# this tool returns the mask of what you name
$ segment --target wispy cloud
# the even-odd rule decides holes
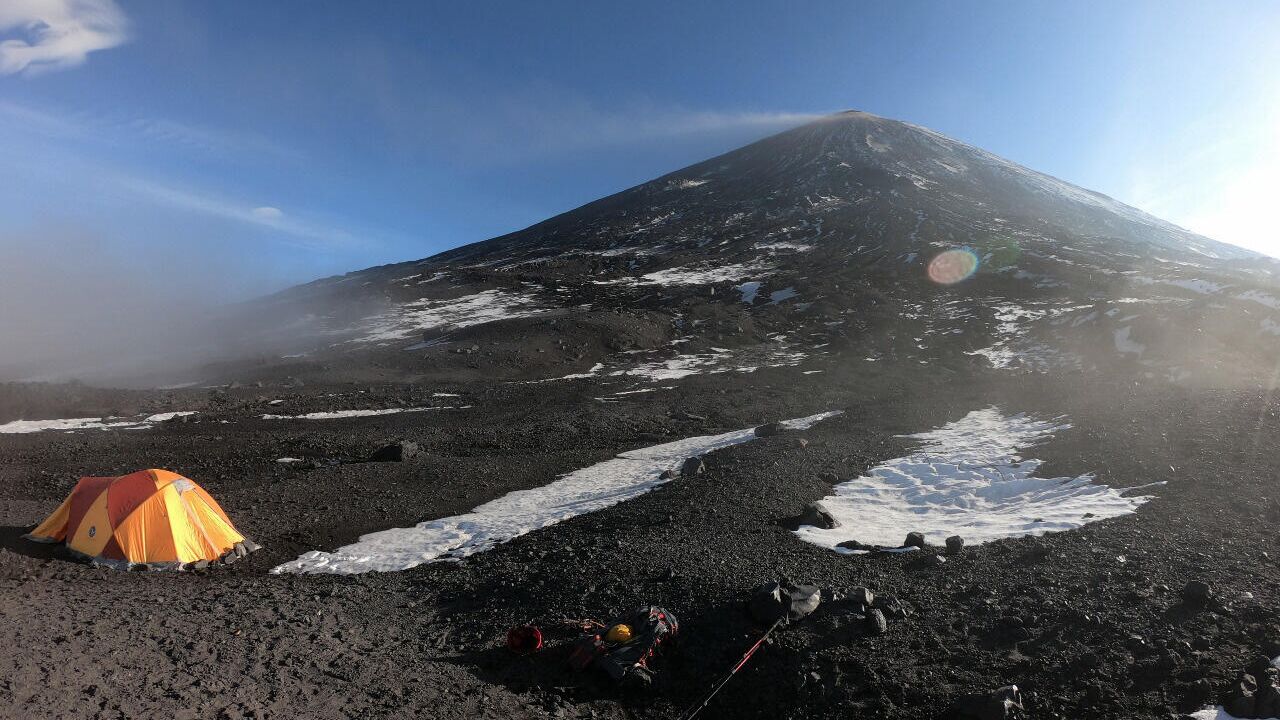
[[[175,208],[239,222],[274,231],[289,237],[282,241],[304,249],[325,251],[358,247],[367,243],[364,239],[343,229],[290,216],[273,206],[264,206],[220,195],[214,192],[171,184],[136,176],[114,173],[110,173],[111,186],[128,192],[143,199]]]
[[[305,159],[304,154],[295,149],[254,133],[236,132],[151,116],[115,112],[100,114],[83,111],[68,112],[27,104],[0,100],[0,125],[10,125],[16,130],[59,140],[84,140],[99,144],[148,144],[161,143],[178,150],[191,151],[213,158],[255,161],[264,158],[297,162]]]
[[[128,39],[128,20],[113,0],[4,0],[0,5],[0,33],[20,35],[0,41],[0,74],[35,73],[72,67],[84,63],[89,53],[119,46]]]

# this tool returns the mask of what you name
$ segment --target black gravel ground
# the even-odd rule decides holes
[[[833,361],[811,376],[790,368],[685,378],[672,389],[605,404],[596,378],[547,384],[436,383],[119,393],[120,411],[200,410],[198,415],[145,430],[0,435],[0,643],[0,717],[192,717],[672,718],[750,644],[754,629],[741,604],[751,587],[778,576],[822,586],[825,602],[814,615],[777,636],[703,714],[708,718],[946,718],[957,698],[1016,682],[1033,718],[1170,718],[1210,703],[1258,653],[1280,654],[1276,431],[1280,406],[1255,391],[1191,390],[1156,384],[976,373],[963,384],[945,372]],[[1096,472],[1099,482],[1125,487],[1167,481],[1137,514],[1066,533],[972,546],[939,567],[925,565],[921,555],[845,557],[800,542],[776,523],[829,492],[831,475],[846,480],[910,447],[896,434],[925,430],[992,404],[1009,411],[1068,417],[1075,426],[1035,452],[1053,475]],[[431,564],[403,572],[357,576],[271,576],[268,569],[309,549],[333,549],[365,532],[455,514],[514,489],[532,487],[626,449],[834,409],[846,413],[804,432],[761,439],[709,455],[706,474],[677,480],[635,500],[538,531],[460,563]],[[264,550],[231,567],[191,573],[122,573],[83,564],[18,538],[57,504],[80,474],[113,474],[149,466],[165,466],[200,481]],[[641,604],[662,604],[682,618],[682,641],[662,655],[654,688],[627,694],[595,675],[571,673],[562,663],[573,620],[608,617]],[[266,421],[261,414],[425,404],[469,408],[325,421]],[[859,585],[893,598],[887,632],[876,634],[843,596]],[[105,401],[95,390],[75,414],[76,392],[64,386],[23,386],[26,413],[44,392],[63,417],[86,414]],[[502,645],[507,628],[528,621],[546,628],[552,646],[533,657],[513,657]],[[352,463],[393,438],[419,442],[423,453],[406,463]],[[1179,592],[1191,579],[1210,583],[1216,598],[1206,606],[1187,606]]]

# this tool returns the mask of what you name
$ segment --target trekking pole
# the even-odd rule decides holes
[[[782,624],[786,616],[785,615],[773,623],[749,649],[725,676],[702,698],[700,702],[688,709],[680,716],[680,720],[691,720],[707,706],[713,698],[749,660],[758,649],[778,626]]]

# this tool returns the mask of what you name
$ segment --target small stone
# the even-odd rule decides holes
[[[659,479],[665,480],[669,480],[673,479],[677,477],[677,473],[671,469],[667,469],[660,474]]]
[[[926,566],[933,567],[937,567],[943,565],[947,562],[945,557],[930,553],[922,557],[922,561]]]

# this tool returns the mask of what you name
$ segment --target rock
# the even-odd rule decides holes
[[[926,567],[935,567],[943,565],[947,562],[945,557],[930,553],[929,554],[925,554],[921,561]]]
[[[1214,593],[1211,586],[1206,582],[1199,580],[1190,580],[1184,587],[1181,593],[1181,597],[1184,603],[1188,605],[1199,607],[1206,605],[1212,598]]]
[[[670,480],[675,478],[679,475],[673,470],[667,469],[660,474],[659,479],[666,480]]]
[[[953,702],[949,716],[966,720],[1010,720],[1021,717],[1024,709],[1020,692],[1015,684],[999,688],[991,693],[977,693],[961,696]]]
[[[833,472],[824,472],[818,475],[818,479],[829,484],[835,484],[839,482],[839,478],[837,474]]]
[[[1255,710],[1255,716],[1261,718],[1275,718],[1280,717],[1280,689],[1274,684],[1268,684],[1260,687],[1254,698]]]
[[[874,546],[864,544],[855,539],[838,542],[837,547],[853,550],[861,550],[870,551],[875,549]]]
[[[250,539],[246,538],[242,544],[245,549],[248,553],[252,553],[262,548],[260,545]]]
[[[902,547],[917,547],[922,549],[926,547],[925,538],[924,534],[919,532],[911,532],[907,535]]]
[[[374,462],[399,462],[406,461],[417,455],[419,450],[417,443],[406,441],[397,441],[384,446],[370,455],[367,461]]]
[[[858,586],[850,590],[847,597],[853,604],[863,606],[867,608],[873,607],[876,597],[873,591],[863,586]]]
[[[692,457],[685,460],[681,467],[680,476],[689,477],[699,475],[705,472],[706,467],[704,462],[701,457]]]
[[[945,542],[947,551],[950,554],[958,554],[964,549],[964,541],[962,537],[958,535],[954,535],[947,538]]]
[[[868,632],[872,634],[877,635],[887,632],[888,626],[888,621],[883,611],[879,609],[871,609],[866,615],[865,625]]]
[[[785,431],[785,429],[780,423],[772,422],[755,428],[754,432],[757,437],[770,437],[778,435]]]
[[[795,440],[795,446],[799,449],[805,449],[809,445],[809,441],[802,437]]]
[[[805,508],[799,515],[783,520],[781,524],[788,529],[796,530],[803,526],[811,526],[821,529],[831,529],[839,526],[839,522],[818,502],[811,502]]]

